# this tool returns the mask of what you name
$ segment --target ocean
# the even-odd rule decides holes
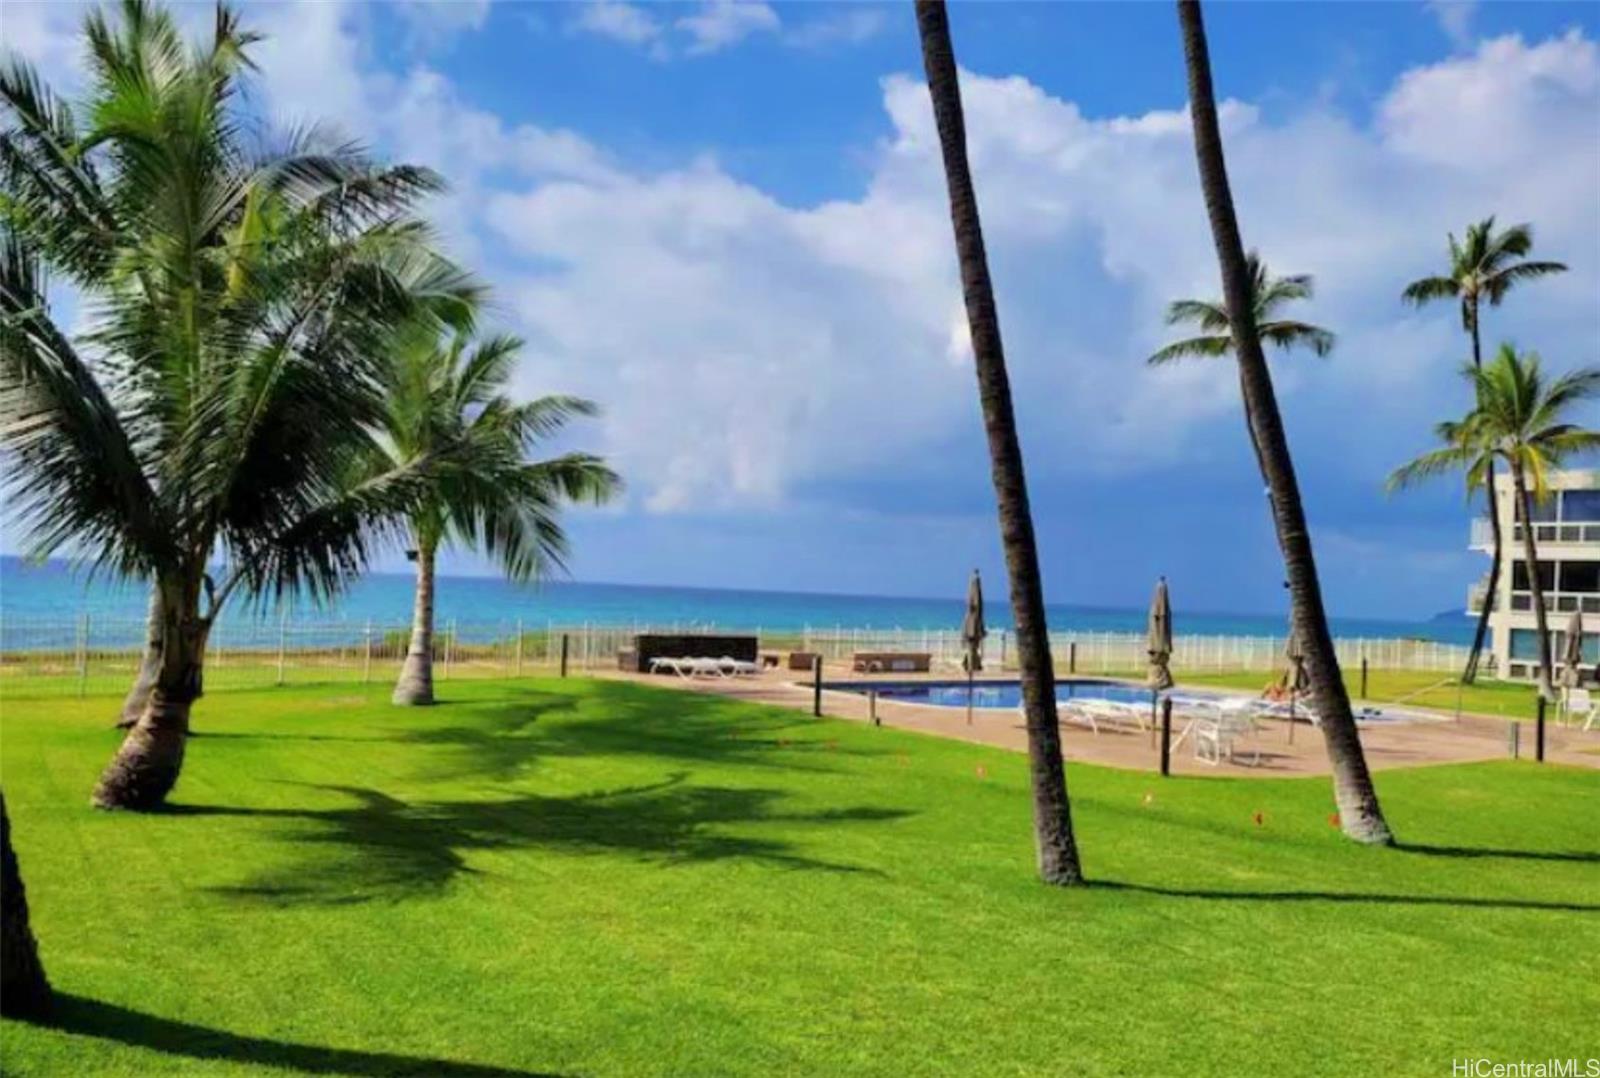
[[[453,619],[469,624],[506,623],[613,626],[635,625],[790,630],[809,628],[942,629],[959,627],[964,607],[964,590],[947,598],[916,598],[570,582],[518,585],[497,577],[440,576],[436,591],[436,617],[441,624]],[[101,578],[90,581],[61,561],[34,566],[15,556],[0,556],[0,623],[70,623],[87,614],[93,622],[143,620],[148,596],[142,586]],[[410,622],[413,576],[375,572],[360,579],[329,609],[301,603],[288,612],[295,620],[393,626]],[[1427,639],[1448,643],[1470,643],[1472,624],[1466,617],[1417,621],[1335,617],[1330,626],[1339,637]],[[1284,632],[1286,615],[1189,611],[1179,606],[1174,610],[1174,627],[1180,634],[1276,636]],[[1145,609],[1049,604],[1048,615],[1052,631],[1143,632]],[[222,616],[227,623],[276,623],[283,612],[235,601]],[[990,594],[986,614],[992,628],[1010,626],[1004,594]]]

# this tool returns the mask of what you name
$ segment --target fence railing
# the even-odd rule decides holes
[[[206,691],[326,683],[382,683],[396,678],[409,645],[410,625],[403,621],[338,622],[285,620],[221,622],[210,633],[204,673]],[[0,696],[79,695],[123,692],[132,682],[144,653],[144,620],[88,616],[71,619],[6,619],[0,626]],[[444,621],[435,628],[435,678],[546,676],[557,668],[565,639],[569,668],[576,672],[616,667],[616,654],[636,633],[711,630],[711,625],[564,625],[515,621]],[[718,627],[715,632],[757,635],[764,651],[814,651],[830,665],[845,662],[857,651],[926,652],[937,669],[958,670],[963,650],[957,630],[842,628],[792,630]],[[1284,637],[1179,635],[1171,662],[1175,671],[1274,671],[1284,666]],[[1063,632],[1050,635],[1057,673],[1130,673],[1144,669],[1145,637],[1140,633]],[[1355,666],[1365,659],[1372,668],[1451,672],[1463,667],[1466,647],[1416,639],[1339,639],[1336,644],[1342,665]],[[1015,638],[1009,630],[996,630],[984,642],[985,667],[993,672],[1015,667]]]

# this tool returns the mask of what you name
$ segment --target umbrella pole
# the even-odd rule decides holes
[[[1151,704],[1151,722],[1150,726],[1151,734],[1151,746],[1155,748],[1157,736],[1156,728],[1158,712],[1159,694],[1158,690],[1152,689]]]
[[[971,726],[973,718],[974,670],[973,672],[972,665],[969,660],[968,667],[968,688],[967,711],[967,724]]]
[[[1294,742],[1294,735],[1296,718],[1295,713],[1295,707],[1297,695],[1297,690],[1291,687],[1289,706],[1288,731],[1288,741],[1291,746]]]

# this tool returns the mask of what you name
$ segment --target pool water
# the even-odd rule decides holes
[[[870,691],[876,691],[880,699],[927,705],[966,708],[968,701],[968,684],[964,681],[923,681],[919,682],[863,681],[825,684],[823,688],[865,695]],[[1152,698],[1149,690],[1122,683],[1091,680],[1073,680],[1056,682],[1056,694],[1059,701],[1074,697],[1103,699],[1126,703],[1149,704]],[[1015,710],[1021,703],[1020,682],[979,681],[974,684],[972,698],[974,708]]]
[[[948,681],[858,681],[825,683],[823,688],[863,695],[875,690],[880,699],[913,704],[965,708],[968,702],[968,682],[952,680]],[[1056,695],[1059,702],[1074,698],[1098,699],[1149,706],[1151,702],[1151,690],[1126,683],[1087,679],[1056,682]],[[1014,710],[1021,704],[1020,682],[978,681],[973,685],[972,706],[976,709]],[[1354,715],[1358,723],[1389,723],[1439,719],[1440,716],[1388,709],[1356,707]],[[1225,694],[1184,690],[1176,697],[1181,700],[1221,699]]]

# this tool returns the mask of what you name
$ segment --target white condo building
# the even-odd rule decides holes
[[[1570,470],[1549,474],[1550,500],[1534,506],[1532,522],[1540,580],[1548,613],[1547,626],[1552,635],[1553,658],[1559,672],[1565,641],[1565,630],[1573,611],[1581,609],[1584,615],[1583,652],[1585,681],[1592,679],[1600,656],[1600,470]],[[1485,667],[1503,678],[1533,678],[1538,662],[1535,625],[1522,530],[1522,513],[1517,510],[1511,480],[1503,465],[1498,469],[1494,504],[1503,532],[1505,562],[1492,609]],[[1488,517],[1472,521],[1470,547],[1488,554],[1493,552],[1493,536]],[[1487,594],[1488,573],[1469,590],[1468,611],[1476,617]]]

